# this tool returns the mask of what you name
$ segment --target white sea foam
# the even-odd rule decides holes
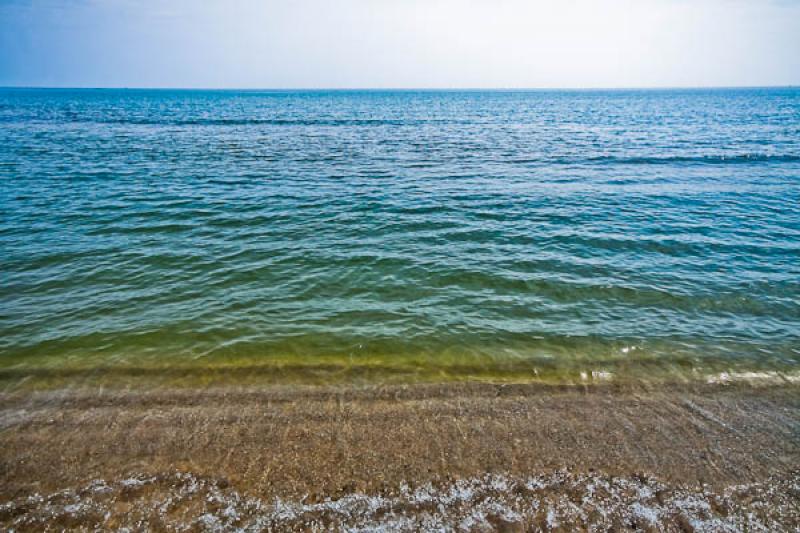
[[[742,372],[730,371],[725,371],[711,375],[706,378],[707,383],[712,384],[724,384],[738,382],[747,382],[756,384],[800,383],[800,371],[794,372],[788,372],[766,371],[759,372],[749,371]]]
[[[0,517],[11,517],[4,525],[9,529],[40,529],[63,523],[79,524],[88,529],[147,529],[158,525],[177,530],[189,528],[206,531],[311,530],[343,529],[351,531],[467,531],[512,528],[577,528],[600,531],[615,527],[662,530],[680,524],[689,525],[698,531],[784,530],[798,521],[797,492],[800,487],[800,472],[757,484],[736,485],[717,493],[705,487],[670,486],[652,476],[616,477],[597,473],[583,474],[561,470],[550,474],[521,478],[492,474],[439,485],[427,484],[413,489],[407,485],[388,495],[356,493],[316,503],[283,499],[267,502],[243,496],[225,483],[184,473],[153,477],[137,476],[114,482],[96,480],[83,489],[22,498],[0,505]],[[128,510],[120,517],[118,502],[132,503]]]

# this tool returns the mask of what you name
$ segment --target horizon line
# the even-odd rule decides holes
[[[0,89],[67,90],[140,90],[207,91],[353,91],[439,91],[443,92],[454,91],[476,92],[481,91],[589,91],[662,90],[691,90],[740,89],[777,89],[800,88],[800,83],[775,85],[699,85],[629,86],[597,86],[575,87],[235,87],[187,86],[183,87],[171,86],[120,86],[26,85],[0,85]]]

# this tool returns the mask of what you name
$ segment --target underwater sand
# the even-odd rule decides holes
[[[0,526],[22,530],[69,527],[149,529],[171,527],[201,530],[338,528],[408,530],[443,528],[447,530],[513,530],[587,527],[682,530],[792,530],[800,526],[800,390],[794,385],[719,384],[658,386],[589,385],[585,386],[442,384],[413,386],[216,388],[139,391],[59,391],[5,393],[0,400]]]

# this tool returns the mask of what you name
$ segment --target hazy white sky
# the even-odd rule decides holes
[[[800,84],[800,0],[225,0],[0,0],[0,85],[172,87],[330,87],[499,87],[601,87],[775,85]]]

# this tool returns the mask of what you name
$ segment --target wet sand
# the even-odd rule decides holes
[[[61,390],[2,394],[0,403],[0,527],[37,530],[47,526],[153,529],[188,525],[198,529],[338,527],[408,529],[448,528],[517,530],[586,527],[690,530],[759,528],[793,530],[800,525],[800,385],[592,385],[588,386],[444,384],[404,386],[223,388],[113,391]]]

